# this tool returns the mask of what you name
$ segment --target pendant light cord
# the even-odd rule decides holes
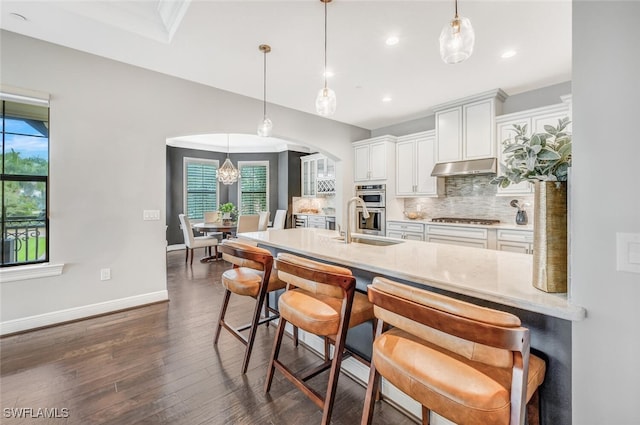
[[[455,19],[458,19],[458,2],[459,1],[455,0]]]
[[[327,86],[327,1],[324,1],[324,87],[326,90]]]
[[[267,73],[266,68],[266,60],[267,52],[265,48],[264,53],[264,57],[263,78],[264,83],[263,88],[263,119],[266,119],[266,77]]]

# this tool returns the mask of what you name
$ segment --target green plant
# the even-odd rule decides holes
[[[224,214],[229,214],[234,219],[237,214],[237,210],[234,204],[230,202],[222,204],[219,207],[219,211],[220,211]]]
[[[570,122],[569,117],[558,120],[558,126],[544,125],[545,132],[532,134],[531,138],[527,136],[527,125],[513,125],[515,136],[503,142],[504,147],[505,163],[500,165],[502,175],[493,179],[491,183],[506,187],[513,183],[543,181],[566,181],[568,176],[568,169],[571,165],[572,137],[566,128]]]

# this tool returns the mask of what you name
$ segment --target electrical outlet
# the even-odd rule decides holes
[[[112,279],[111,278],[111,272],[110,268],[104,268],[100,270],[100,279],[103,281]]]
[[[617,233],[617,270],[636,273],[640,273],[640,233]]]

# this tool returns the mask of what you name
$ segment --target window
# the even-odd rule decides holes
[[[189,219],[204,219],[204,211],[216,211],[218,208],[218,184],[217,177],[218,161],[196,158],[184,158],[184,210]]]
[[[2,243],[0,250],[2,267],[47,262],[49,257],[48,247],[49,223],[48,219],[49,129],[49,112],[48,101],[0,93],[2,148],[0,160],[1,184],[1,227]]]
[[[242,214],[256,214],[261,211],[268,211],[268,181],[269,165],[268,161],[252,162],[248,162],[238,161],[238,167],[240,171],[239,192],[239,212]]]

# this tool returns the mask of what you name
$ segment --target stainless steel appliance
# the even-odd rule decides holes
[[[386,213],[385,208],[371,208],[367,207],[369,214],[369,218],[364,218],[363,213],[363,207],[356,207],[356,232],[361,233],[382,236],[386,236]]]
[[[308,217],[305,215],[295,215],[295,227],[298,228],[306,228],[307,226],[307,221]]]
[[[327,216],[325,221],[326,229],[331,230],[336,230],[336,221],[335,217],[331,216]]]
[[[356,185],[356,196],[360,197],[364,202],[366,204],[367,208],[371,207],[378,208],[385,208],[386,204],[386,184],[379,184],[375,185]]]

